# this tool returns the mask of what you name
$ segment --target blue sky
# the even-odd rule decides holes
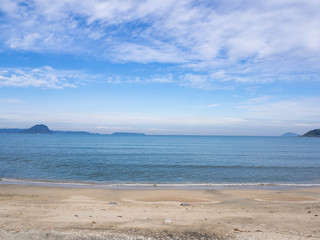
[[[176,0],[120,0],[116,1],[98,0],[62,0],[53,2],[46,0],[0,0],[0,128],[29,127],[37,123],[44,123],[54,130],[85,130],[93,132],[108,133],[119,131],[142,132],[150,134],[258,135],[279,135],[288,131],[302,133],[320,126],[320,0],[263,0],[214,0],[208,1]]]

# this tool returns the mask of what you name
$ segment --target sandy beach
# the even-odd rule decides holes
[[[184,190],[121,190],[99,189],[65,188],[38,186],[8,185],[0,184],[0,239],[320,239],[320,189],[313,188],[307,189],[278,191],[264,190],[214,190],[206,191]]]

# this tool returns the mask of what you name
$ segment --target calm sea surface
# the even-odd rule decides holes
[[[287,184],[320,184],[320,138],[280,137],[241,137],[219,136],[125,136],[91,135],[39,135],[17,134],[0,134],[0,176],[3,180],[10,179],[50,180],[58,181],[93,182],[107,184],[199,184],[249,184],[264,183]]]

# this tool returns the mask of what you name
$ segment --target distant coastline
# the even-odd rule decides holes
[[[125,136],[143,136],[147,135],[145,133],[125,132],[117,132],[110,134],[106,134],[94,133],[83,131],[58,131],[49,129],[45,124],[37,124],[27,129],[20,129],[16,128],[8,129],[0,129],[0,135],[1,133],[12,134],[69,134],[88,135],[106,135]]]
[[[143,136],[147,135],[145,133],[127,132],[116,132],[109,134],[93,133],[85,131],[73,131],[65,130],[67,131],[56,130],[52,130],[48,128],[49,127],[44,124],[37,124],[27,129],[12,128],[8,129],[0,129],[0,135],[1,133],[12,134],[67,134],[88,135],[102,135],[123,136]],[[320,137],[320,129],[313,129],[315,130],[311,130],[306,133],[302,135],[296,134],[298,133],[289,132],[282,134],[281,137]]]
[[[112,133],[111,135],[120,136],[144,136],[147,134],[143,133],[139,133],[125,132],[114,132],[116,133]]]

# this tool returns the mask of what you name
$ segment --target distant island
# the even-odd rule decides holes
[[[0,135],[1,133],[12,134],[69,134],[88,135],[109,135],[111,134],[106,134],[92,133],[84,131],[59,131],[51,130],[44,124],[37,124],[27,129],[20,129],[16,128],[8,129],[0,129]],[[119,132],[115,132],[110,135],[121,136],[145,136],[145,134],[143,133],[120,132]]]
[[[53,133],[56,134],[77,134],[84,135],[99,134],[97,133],[92,133],[84,131],[56,131],[52,130]]]
[[[58,131],[50,130],[47,125],[41,124],[37,124],[27,129],[16,129],[18,128],[10,129],[0,129],[0,133],[19,134],[84,134],[86,135],[91,134],[95,134],[83,131]]]
[[[18,128],[10,129],[0,129],[0,133],[4,133],[19,134],[51,134],[53,133],[46,125],[42,124],[37,124],[27,129],[16,129]]]
[[[288,132],[280,136],[283,137],[298,137],[299,135],[299,134],[291,132]]]
[[[320,137],[320,129],[316,129],[312,130],[302,135],[302,137]]]
[[[46,125],[42,124],[38,124],[28,129],[26,129],[20,132],[20,133],[33,134],[52,134],[52,131],[50,130],[49,129]]]
[[[143,133],[138,133],[124,132],[116,132],[111,134],[112,135],[127,136],[145,136],[145,134]]]

